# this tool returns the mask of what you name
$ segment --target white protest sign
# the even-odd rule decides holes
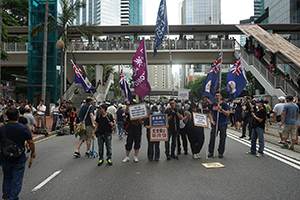
[[[147,118],[148,116],[148,111],[145,103],[143,104],[138,104],[129,106],[130,121],[131,120],[136,120],[141,117],[142,118]]]
[[[208,128],[208,123],[207,116],[206,114],[202,114],[193,112],[194,125],[196,126],[200,126],[203,127]]]
[[[178,99],[181,100],[183,99],[188,100],[189,98],[189,92],[179,91],[178,92]]]

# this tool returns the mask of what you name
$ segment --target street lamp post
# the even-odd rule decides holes
[[[60,102],[62,102],[63,90],[63,66],[62,68],[63,64],[63,53],[65,46],[64,42],[62,40],[58,40],[56,44],[56,49],[61,49],[61,57],[60,72]]]

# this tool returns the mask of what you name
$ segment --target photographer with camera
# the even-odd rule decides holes
[[[169,125],[168,134],[168,141],[165,142],[165,153],[168,161],[171,157],[177,159],[179,158],[176,156],[175,155],[176,141],[179,131],[179,119],[180,121],[183,117],[183,114],[182,109],[179,109],[175,107],[175,102],[174,100],[170,100],[170,108],[168,108],[165,112],[168,116]],[[171,152],[171,156],[170,153],[170,139],[172,135]]]
[[[256,112],[256,104],[254,100],[253,102],[253,95],[249,95],[251,96],[247,96],[245,100],[243,101],[242,106],[246,106],[245,113],[245,115],[243,119],[242,134],[243,135],[239,138],[243,138],[246,137],[246,129],[248,123],[249,125],[248,127],[249,131],[249,140],[251,140],[251,136],[253,124],[253,118],[251,114],[251,111]]]

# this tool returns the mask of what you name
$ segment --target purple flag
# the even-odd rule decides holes
[[[147,64],[147,60],[145,44],[145,40],[144,37],[140,44],[138,49],[133,57],[133,74],[134,88],[136,93],[142,98],[143,98],[148,94],[151,92],[151,87],[148,80]]]

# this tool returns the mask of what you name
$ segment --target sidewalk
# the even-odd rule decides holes
[[[278,144],[278,142],[280,139],[277,129],[277,123],[271,123],[273,124],[269,126],[269,130],[267,131],[265,127],[265,131],[264,138],[265,142],[267,142],[276,145],[280,146],[283,144]],[[296,143],[294,147],[295,148],[295,152],[296,152],[300,153],[300,143],[297,145]],[[236,131],[234,127],[230,127],[230,125],[228,125],[228,128],[235,131],[240,132],[240,136],[242,135],[242,131]],[[247,140],[249,138],[248,135],[249,132],[247,128],[246,135]]]
[[[54,134],[56,132],[51,132],[52,122],[53,124],[53,117],[51,116],[46,116],[46,130],[49,134],[50,135]],[[35,141],[44,137],[46,137],[42,134],[33,134],[33,137],[34,141]],[[37,124],[37,121],[36,122]]]

